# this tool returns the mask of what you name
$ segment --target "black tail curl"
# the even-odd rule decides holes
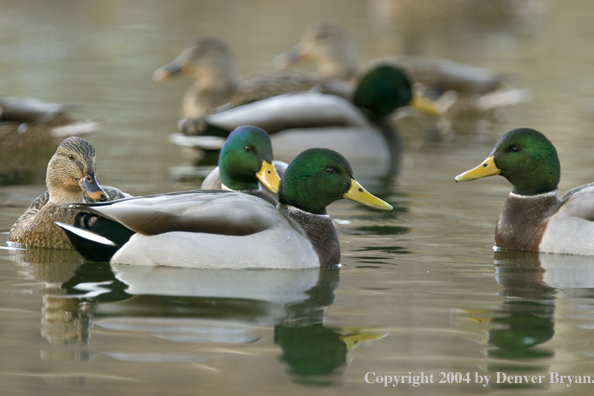
[[[63,228],[75,249],[87,260],[101,262],[109,262],[113,255],[136,233],[119,223],[93,213],[82,212],[77,214],[74,222],[73,227],[83,230],[107,239],[114,245],[112,245],[93,240],[84,235],[83,233],[79,234],[72,230]]]

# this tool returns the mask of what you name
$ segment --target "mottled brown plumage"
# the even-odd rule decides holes
[[[306,91],[315,87],[326,92],[341,93],[348,91],[341,82],[328,82],[323,77],[307,73],[276,71],[254,73],[244,78],[240,78],[231,48],[223,41],[215,37],[207,36],[197,38],[190,42],[178,57],[170,63],[156,70],[153,74],[153,79],[158,82],[164,81],[173,76],[183,74],[192,78],[196,81],[188,90],[183,98],[181,116],[186,117],[198,117],[212,113],[216,108],[225,105],[236,106],[257,101],[278,95],[299,91]]]
[[[284,68],[300,62],[308,62],[315,65],[319,74],[327,78],[350,80],[380,65],[389,65],[401,68],[410,76],[421,94],[432,100],[438,99],[441,104],[448,109],[449,115],[476,114],[496,108],[513,105],[528,100],[527,91],[504,87],[502,76],[498,73],[490,70],[448,60],[427,58],[412,56],[384,56],[373,60],[362,65],[360,61],[355,43],[347,30],[335,24],[323,23],[312,26],[306,30],[299,43],[289,50],[275,58],[276,66]],[[444,91],[450,92],[447,96],[442,95]]]
[[[70,242],[61,229],[53,223],[57,221],[71,224],[77,212],[64,208],[68,204],[85,202],[85,196],[100,201],[127,196],[119,190],[110,188],[110,195],[106,194],[96,182],[95,173],[95,151],[91,144],[82,138],[72,137],[62,142],[49,162],[47,169],[46,184],[48,188],[48,192],[41,194],[19,218],[12,227],[9,234],[8,241],[21,246],[28,246],[67,249],[73,248]]]
[[[55,103],[45,102],[38,99],[28,98],[0,97],[0,152],[7,152],[32,147],[41,147],[49,145],[57,145],[59,141],[65,137],[77,135],[83,135],[97,131],[102,127],[102,123],[95,120],[89,120],[77,121],[67,115],[67,106]]]

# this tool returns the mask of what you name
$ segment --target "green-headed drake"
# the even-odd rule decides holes
[[[246,125],[237,128],[229,135],[220,152],[218,166],[205,178],[201,186],[202,189],[217,189],[238,191],[248,193],[265,199],[275,205],[278,203],[277,193],[280,180],[279,174],[283,174],[287,164],[283,162],[273,160],[273,152],[270,138],[266,132],[258,127]]]
[[[71,205],[77,210],[88,211],[78,216],[73,226],[60,224],[67,232],[77,250],[87,259],[122,264],[153,265],[210,268],[301,268],[338,265],[340,261],[340,248],[335,227],[326,210],[329,204],[344,197],[381,210],[392,210],[392,206],[368,193],[353,177],[353,172],[347,160],[337,152],[326,149],[311,149],[300,154],[289,165],[281,181],[278,193],[279,203],[276,208],[260,198],[238,192],[210,191],[177,193],[146,197],[131,198],[110,203],[89,206]]]
[[[221,140],[237,127],[243,125],[255,125],[270,133],[275,152],[277,158],[290,158],[307,149],[317,147],[329,148],[341,152],[352,161],[361,162],[377,162],[375,174],[380,174],[397,169],[401,150],[401,139],[388,116],[399,108],[412,104],[428,112],[437,113],[438,109],[430,103],[414,98],[410,82],[404,71],[392,66],[378,66],[360,78],[350,100],[335,95],[316,92],[305,92],[282,95],[222,111],[203,117],[184,120],[179,124],[184,134],[171,135],[171,141],[180,145],[202,148],[203,141],[211,145],[213,136],[219,136]]]
[[[300,62],[308,62],[316,65],[318,73],[324,77],[350,80],[371,67],[375,67],[378,63],[394,65],[403,69],[409,74],[414,82],[421,84],[423,92],[433,99],[440,97],[446,91],[451,93],[441,99],[444,105],[451,106],[450,112],[484,111],[493,108],[512,105],[528,99],[527,91],[505,88],[500,74],[490,70],[447,60],[426,58],[411,56],[386,56],[373,60],[362,67],[355,42],[348,31],[339,25],[328,23],[321,23],[306,29],[299,43],[291,49],[275,58],[276,67],[285,68]]]
[[[229,45],[216,37],[206,36],[196,38],[189,42],[179,56],[170,63],[156,70],[153,74],[153,80],[157,82],[165,81],[173,76],[186,75],[196,81],[187,91],[182,101],[181,116],[186,117],[196,117],[212,113],[217,108],[224,105],[235,106],[290,92],[309,90],[315,87],[319,89],[332,91],[336,90],[343,91],[347,88],[339,82],[329,82],[317,75],[309,73],[285,72],[273,71],[256,73],[240,78],[234,55]]]
[[[574,188],[559,198],[558,193],[558,185],[560,178],[560,164],[555,147],[541,132],[527,128],[511,130],[499,140],[491,153],[483,163],[475,168],[457,176],[455,181],[466,181],[494,175],[502,175],[512,183],[513,190],[505,201],[497,223],[495,234],[495,243],[498,248],[539,252],[590,255],[594,254],[594,183]]]
[[[53,144],[57,146],[62,139],[71,136],[80,136],[95,132],[102,128],[102,122],[95,120],[75,120],[68,115],[68,111],[71,106],[48,102],[33,98],[0,97],[0,152],[8,153],[17,150],[33,147],[46,147]]]
[[[73,222],[76,213],[64,207],[68,204],[111,200],[131,196],[111,187],[102,187],[98,185],[95,175],[95,150],[89,142],[81,138],[75,137],[69,137],[62,142],[49,162],[47,168],[46,183],[48,191],[42,194],[33,201],[29,207],[17,220],[9,232],[8,241],[12,246],[23,247],[35,247],[73,249],[72,244],[53,222]]]

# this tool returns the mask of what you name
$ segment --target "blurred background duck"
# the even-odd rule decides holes
[[[185,75],[195,80],[194,84],[188,89],[182,101],[181,117],[196,117],[212,113],[217,108],[224,105],[235,106],[252,102],[272,96],[295,91],[305,91],[314,88],[322,90],[341,92],[348,89],[341,81],[327,81],[321,76],[311,73],[276,71],[254,73],[242,79],[239,74],[234,55],[229,45],[220,39],[212,36],[202,36],[190,41],[178,57],[168,64],[154,71],[152,79],[156,82],[165,81],[174,76]]]
[[[16,221],[9,232],[8,241],[11,246],[18,247],[37,247],[67,249],[74,249],[65,234],[53,222],[59,221],[72,223],[76,214],[71,210],[65,209],[66,205],[76,203],[105,201],[131,196],[112,187],[100,187],[96,180],[95,151],[91,144],[82,138],[70,137],[63,141],[58,147],[55,154],[48,163],[46,181],[48,191],[42,194],[33,201],[29,207]]]
[[[0,97],[0,152],[8,152],[13,150],[39,146],[46,146],[55,143],[56,145],[65,138],[71,136],[82,136],[102,129],[102,122],[95,120],[76,121],[66,113],[75,106],[47,102],[33,98]]]
[[[234,192],[210,191],[177,193],[134,198],[88,206],[75,204],[74,209],[88,212],[78,215],[73,226],[60,223],[77,249],[86,259],[96,261],[109,261],[113,264],[156,265],[207,268],[313,268],[339,265],[340,261],[340,247],[335,227],[325,207],[340,199],[349,199],[380,210],[393,210],[392,206],[367,192],[355,179],[349,162],[339,153],[326,149],[311,149],[300,154],[288,166],[279,187],[279,203],[277,207],[251,195]]]
[[[273,160],[273,152],[270,138],[266,132],[260,128],[252,126],[242,126],[235,129],[226,140],[220,152],[218,166],[203,180],[201,189],[216,189],[241,191],[265,199],[274,205],[278,203],[277,193],[280,180],[279,174],[284,174],[287,164],[283,162]]]
[[[178,145],[202,148],[204,144],[211,148],[213,135],[221,141],[235,128],[242,125],[254,125],[270,133],[276,157],[288,161],[300,152],[313,147],[329,148],[340,152],[360,166],[365,163],[374,174],[397,173],[401,152],[401,138],[388,117],[395,111],[404,106],[413,105],[427,112],[435,114],[441,111],[436,106],[413,96],[410,80],[401,70],[393,66],[379,66],[360,78],[350,100],[334,95],[315,92],[304,92],[281,95],[215,113],[204,117],[182,120],[180,127],[183,133],[172,135],[170,140]]]
[[[501,76],[493,71],[447,60],[425,58],[410,56],[388,56],[379,58],[362,67],[356,46],[348,31],[340,26],[328,23],[321,23],[306,29],[299,43],[289,50],[275,58],[275,65],[280,68],[286,68],[300,62],[308,62],[315,65],[319,74],[327,78],[336,78],[350,80],[360,73],[379,64],[393,64],[405,70],[423,93],[432,99],[437,99],[454,114],[464,114],[481,112],[500,107],[509,106],[527,100],[528,95],[526,90],[506,89]]]

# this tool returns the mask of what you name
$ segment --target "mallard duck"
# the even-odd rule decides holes
[[[366,161],[370,159],[388,164],[388,170],[393,171],[398,168],[401,146],[400,137],[387,117],[398,108],[411,104],[420,108],[424,111],[436,113],[440,110],[433,104],[414,99],[409,78],[399,69],[392,66],[379,66],[362,77],[358,83],[350,101],[336,95],[314,92],[305,92],[282,95],[216,113],[205,117],[184,120],[179,124],[184,134],[171,135],[170,140],[176,144],[201,148],[203,144],[211,144],[212,136],[219,136],[220,142],[235,128],[241,125],[255,125],[265,130],[270,134],[276,155],[280,157],[292,157],[304,150],[315,147],[326,147],[342,152],[352,160]]]
[[[131,196],[111,187],[103,188],[97,184],[95,173],[95,151],[91,144],[82,138],[71,137],[64,140],[58,147],[55,154],[48,163],[46,181],[48,191],[36,198],[29,207],[17,220],[9,232],[8,241],[12,246],[23,246],[68,249],[74,248],[66,236],[55,226],[54,221],[72,222],[76,213],[63,207],[68,204],[79,203],[87,201],[94,202],[127,197]]]
[[[334,24],[323,23],[312,26],[306,30],[300,42],[290,50],[276,57],[275,61],[276,67],[284,68],[301,61],[307,61],[316,64],[318,72],[326,78],[353,79],[357,74],[381,64],[388,64],[398,66],[411,76],[413,81],[422,85],[423,91],[434,100],[446,91],[453,93],[442,99],[450,107],[458,100],[455,110],[480,111],[514,104],[527,99],[527,92],[523,90],[504,89],[501,76],[493,71],[447,60],[425,58],[410,56],[389,56],[378,58],[362,68],[354,41],[346,29]],[[463,105],[467,109],[460,109]]]
[[[558,193],[558,185],[560,178],[560,164],[555,147],[541,132],[527,128],[513,129],[500,138],[492,152],[484,162],[475,168],[456,176],[455,181],[466,181],[494,175],[502,175],[512,183],[513,190],[505,201],[496,226],[495,241],[497,247],[503,249],[553,253],[594,255],[594,184],[589,184],[574,188],[559,198]]]
[[[89,134],[102,128],[102,123],[94,120],[75,121],[67,115],[68,106],[55,103],[45,102],[38,99],[28,98],[0,97],[0,151],[9,152],[14,150],[38,146],[45,146],[69,136]]]
[[[216,189],[240,191],[263,198],[275,205],[279,202],[276,193],[280,182],[279,173],[283,174],[287,164],[279,161],[273,161],[272,146],[270,138],[266,132],[260,128],[252,126],[242,126],[235,129],[226,140],[220,152],[218,166],[205,178],[201,186],[202,189]]]
[[[283,69],[300,62],[314,63],[318,73],[327,78],[350,80],[356,76],[361,67],[361,62],[355,42],[347,30],[337,24],[327,23],[320,23],[309,27],[304,32],[299,42],[291,49],[277,56],[273,61],[276,66]]]
[[[310,73],[293,73],[274,71],[256,73],[240,78],[232,51],[228,44],[215,37],[207,36],[197,38],[191,41],[177,58],[170,63],[156,70],[153,74],[153,80],[157,82],[165,81],[171,77],[182,74],[192,77],[195,81],[194,85],[189,88],[182,101],[182,109],[181,113],[183,117],[196,117],[212,113],[217,108],[224,105],[235,106],[290,92],[309,90],[315,88],[341,93],[349,90],[339,81],[331,82]]]
[[[327,205],[341,198],[353,200],[381,210],[392,210],[392,206],[368,193],[354,178],[351,166],[341,154],[327,149],[312,149],[299,154],[289,165],[281,181],[278,193],[279,201],[277,209],[260,198],[238,192],[212,191],[187,192],[127,199],[93,206],[71,205],[74,209],[90,212],[80,214],[72,225],[59,223],[66,231],[77,250],[87,259],[97,261],[109,261],[113,264],[157,265],[211,268],[303,268],[336,265],[340,263],[340,248],[335,228],[326,210]]]

